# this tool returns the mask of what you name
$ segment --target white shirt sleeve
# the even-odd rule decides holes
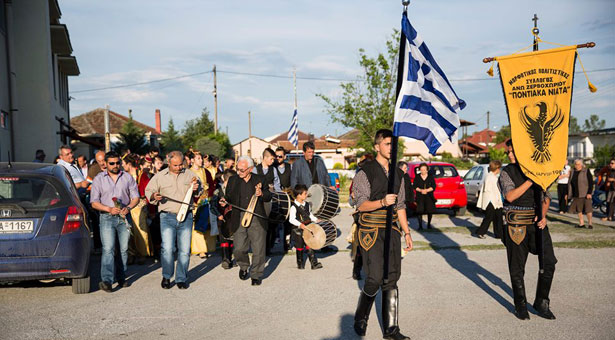
[[[299,227],[301,223],[296,219],[297,211],[296,207],[293,205],[292,204],[290,209],[289,216],[289,223],[297,227]]]

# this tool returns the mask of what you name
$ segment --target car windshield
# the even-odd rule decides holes
[[[445,165],[438,165],[436,166],[432,166],[430,170],[434,177],[435,178],[447,178],[459,176],[456,170],[453,166]]]
[[[59,206],[64,203],[60,192],[53,183],[48,180],[43,178],[18,175],[4,175],[0,174],[0,206],[15,206],[25,210],[36,210]]]

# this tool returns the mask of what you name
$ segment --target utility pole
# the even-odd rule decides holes
[[[109,152],[110,150],[110,132],[109,111],[109,106],[108,103],[105,107],[104,114],[104,124],[105,132],[104,136],[105,140],[105,152]]]
[[[214,88],[213,92],[214,98],[214,132],[217,136],[218,130],[218,115],[217,94],[217,77],[216,66],[214,63],[213,70],[213,76]]]
[[[487,111],[487,128],[489,131],[490,127],[490,111]]]
[[[252,143],[251,136],[252,138],[251,129],[251,113],[252,112],[248,111],[248,118],[249,136],[249,145],[248,156],[252,157]]]

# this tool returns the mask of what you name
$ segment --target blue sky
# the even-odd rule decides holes
[[[213,115],[213,78],[211,73],[141,86],[81,93],[76,91],[173,77],[211,70],[215,63],[220,71],[272,74],[290,76],[295,66],[299,77],[355,79],[362,74],[358,64],[358,49],[363,47],[370,56],[385,51],[384,42],[401,23],[401,1],[332,1],[309,0],[232,2],[228,1],[182,0],[166,1],[126,0],[121,2],[64,0],[59,3],[63,14],[61,21],[68,25],[74,52],[80,66],[81,76],[69,78],[72,116],[109,104],[112,110],[125,115],[131,108],[135,119],[153,126],[155,108],[161,109],[164,130],[171,116],[177,127],[183,127],[184,122],[199,115],[202,108],[207,107]],[[538,13],[542,40],[571,45],[595,40],[597,48],[579,50],[586,70],[605,70],[589,73],[590,79],[598,88],[598,93],[590,94],[583,74],[576,74],[572,113],[581,122],[592,113],[600,115],[611,128],[615,123],[615,1],[544,0],[490,1],[414,0],[409,7],[409,18],[449,78],[458,95],[468,103],[459,118],[478,123],[470,132],[487,128],[486,112],[491,111],[491,129],[508,123],[498,78],[489,79],[485,72],[489,66],[481,62],[484,57],[511,53],[531,43],[532,15]],[[227,127],[232,143],[248,136],[247,111],[253,112],[252,134],[262,138],[288,130],[293,110],[292,79],[258,77],[225,73],[218,73],[218,124],[224,132]],[[299,129],[319,135],[339,135],[349,129],[331,122],[324,110],[324,102],[314,95],[320,93],[335,97],[340,94],[339,81],[306,80],[298,79]]]

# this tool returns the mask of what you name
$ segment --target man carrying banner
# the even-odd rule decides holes
[[[405,191],[402,171],[394,166],[395,171],[394,194],[387,194],[388,173],[390,164],[392,131],[387,129],[377,130],[374,140],[374,147],[377,152],[376,160],[367,161],[353,179],[353,192],[359,212],[359,229],[358,233],[361,255],[363,259],[363,269],[366,275],[365,283],[360,296],[354,320],[354,330],[360,336],[365,336],[370,311],[379,289],[382,289],[382,313],[383,333],[384,339],[410,339],[399,332],[398,322],[398,290],[397,285],[401,272],[401,242],[400,237],[403,231],[407,251],[412,250],[412,240],[408,226],[405,207]],[[392,227],[397,233],[392,234],[389,252],[389,270],[388,281],[383,278],[386,221],[387,207],[394,205],[395,214],[393,220],[397,224]]]
[[[561,47],[538,51],[538,29],[535,24],[533,51],[492,58],[484,58],[484,62],[497,61],[499,73],[511,129],[511,139],[507,144],[510,164],[503,169],[499,179],[499,186],[504,198],[504,212],[507,225],[502,237],[507,249],[507,256],[512,286],[516,317],[522,320],[529,320],[524,282],[525,265],[528,253],[538,255],[539,271],[536,295],[533,306],[541,317],[548,319],[556,319],[550,309],[549,294],[557,261],[545,217],[551,200],[547,190],[557,179],[566,161],[568,141],[568,131],[573,84],[575,61],[578,55],[577,48],[595,46],[594,43]],[[597,89],[588,81],[589,90],[594,93]],[[513,144],[519,152],[514,153]],[[487,73],[493,75],[492,68]]]
[[[546,216],[551,198],[543,193],[542,189],[525,176],[516,160],[511,139],[506,144],[510,164],[504,168],[499,178],[499,186],[502,194],[505,198],[504,205],[507,226],[503,236],[503,241],[506,246],[509,270],[513,292],[513,296],[515,308],[515,316],[523,321],[530,318],[528,313],[524,281],[525,265],[527,260],[528,252],[537,255],[539,251],[536,240],[538,232],[534,225],[535,220],[538,228],[542,229],[542,249],[544,253],[543,270],[539,273],[535,301],[533,306],[541,317],[548,319],[556,319],[549,307],[549,294],[557,261],[555,257],[552,242],[547,225]],[[535,216],[535,195],[540,195],[542,199],[542,216]]]

